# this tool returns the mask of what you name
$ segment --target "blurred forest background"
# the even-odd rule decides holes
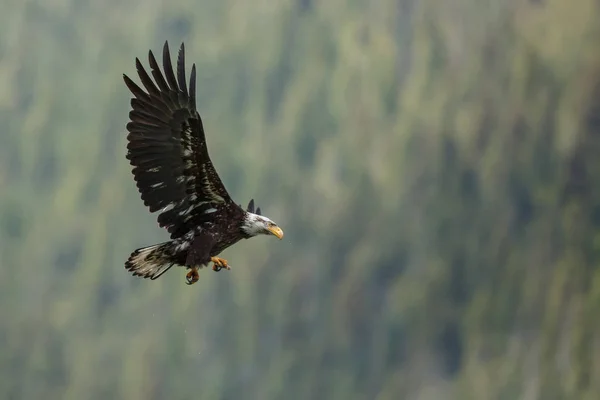
[[[599,0],[244,0],[0,0],[0,394],[3,399],[330,399],[334,400],[451,399],[597,399],[600,388],[600,108],[600,4]],[[205,268],[197,285],[186,287],[183,270],[174,269],[155,282],[132,277],[122,266],[133,249],[167,239],[139,198],[125,154],[130,95],[121,74],[135,75],[135,56],[146,65],[149,48],[159,54],[165,39],[176,49],[185,40],[188,66],[198,64],[197,94],[212,158],[232,196],[244,205],[252,197],[287,233],[282,242],[266,237],[242,242],[224,253],[234,270],[215,273]]]

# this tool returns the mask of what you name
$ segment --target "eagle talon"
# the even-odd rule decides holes
[[[186,283],[187,285],[191,285],[195,283],[199,280],[199,275],[198,270],[196,267],[192,267],[191,269],[186,276]]]
[[[231,269],[227,262],[227,260],[217,257],[212,257],[211,260],[214,264],[213,265],[213,271],[217,272],[224,268],[228,270],[230,270]]]

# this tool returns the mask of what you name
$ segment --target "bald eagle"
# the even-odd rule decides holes
[[[189,271],[186,276],[187,284],[193,284],[199,280],[198,270],[212,262],[214,270],[231,269],[226,260],[218,257],[221,252],[238,241],[262,234],[273,235],[279,239],[283,239],[283,232],[273,221],[261,214],[260,208],[254,209],[254,200],[250,200],[246,210],[232,200],[217,173],[209,157],[202,120],[196,108],[196,67],[192,65],[188,89],[185,73],[185,51],[183,42],[179,50],[175,74],[172,66],[168,42],[163,47],[163,75],[152,52],[148,56],[154,83],[137,57],[136,68],[145,92],[124,73],[123,80],[133,95],[127,126],[128,153],[126,157],[133,167],[132,172],[143,201],[151,213],[158,212],[157,223],[170,233],[170,241],[134,250],[124,265],[133,275],[156,280],[174,265],[184,267]]]

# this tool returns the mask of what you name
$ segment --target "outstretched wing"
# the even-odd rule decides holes
[[[211,214],[232,202],[209,157],[201,118],[196,109],[195,87],[196,83],[195,63],[191,71],[188,91],[186,83],[184,44],[180,48],[177,61],[177,77],[173,70],[168,44],[166,41],[163,50],[163,76],[152,52],[149,52],[149,63],[155,84],[136,57],[136,69],[146,92],[137,85],[127,76],[123,75],[124,81],[134,96],[131,101],[130,121],[127,125],[128,135],[127,157],[133,167],[133,174],[142,199],[151,212],[161,211],[157,218],[160,226],[166,228],[171,234],[171,239],[183,236],[200,223],[211,219]]]
[[[247,212],[254,213],[258,215],[261,215],[261,210],[259,206],[255,211],[254,204],[254,199],[251,199],[247,207]],[[241,204],[240,207],[241,209]]]

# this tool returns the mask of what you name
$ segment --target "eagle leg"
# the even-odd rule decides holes
[[[190,267],[190,271],[187,273],[186,277],[186,281],[187,285],[191,285],[197,282],[199,279],[198,267],[194,266]]]
[[[222,268],[229,270],[232,268],[228,265],[227,260],[217,257],[211,257],[211,261],[214,263],[213,266],[213,271],[219,272]]]

